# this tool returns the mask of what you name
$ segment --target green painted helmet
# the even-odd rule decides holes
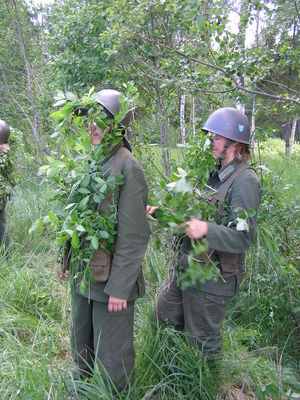
[[[111,116],[114,117],[120,112],[121,108],[120,97],[121,93],[118,91],[111,89],[104,89],[100,91],[99,91],[96,99],[100,105],[101,104],[104,108],[104,109],[108,111]],[[132,120],[134,108],[130,108],[124,117],[117,123],[120,125],[124,128],[126,129],[129,125]]]
[[[8,142],[9,134],[10,136],[10,128],[8,124],[4,121],[0,119],[0,144],[3,144]]]
[[[240,111],[234,108],[229,107],[225,107],[217,110],[212,113],[207,120],[203,126],[202,130],[216,134],[237,142],[249,144],[250,134],[250,126],[248,118]]]

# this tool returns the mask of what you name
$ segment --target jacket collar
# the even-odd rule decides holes
[[[222,183],[236,170],[239,168],[240,164],[240,162],[236,159],[233,160],[225,166],[223,167],[218,170],[217,171],[219,179]]]

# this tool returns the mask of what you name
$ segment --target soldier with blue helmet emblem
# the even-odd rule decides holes
[[[256,173],[248,163],[250,156],[249,142],[250,130],[248,118],[241,112],[235,108],[225,107],[217,110],[210,115],[202,129],[213,136],[213,146],[212,153],[220,162],[218,169],[211,172],[207,185],[215,190],[212,200],[216,207],[216,222],[203,221],[193,218],[185,223],[185,235],[180,243],[176,266],[169,273],[158,296],[157,307],[157,313],[159,320],[187,333],[190,341],[198,346],[199,351],[203,352],[208,361],[216,360],[220,357],[222,346],[222,340],[221,331],[227,306],[231,298],[238,293],[245,266],[245,254],[252,244],[255,237],[257,214],[261,198],[261,185]],[[183,291],[177,282],[177,275],[188,266],[188,257],[191,247],[191,240],[198,240],[205,237],[208,243],[210,259],[216,263],[221,275],[218,280],[209,280],[201,284],[201,291],[194,285]],[[246,212],[250,209],[255,210],[255,214],[248,217],[248,226],[243,229],[237,229],[237,220],[238,210]],[[196,258],[201,269],[201,263],[207,263],[207,259],[200,256]],[[151,213],[156,210],[148,205],[147,211]]]

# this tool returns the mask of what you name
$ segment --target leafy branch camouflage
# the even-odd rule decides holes
[[[17,138],[18,134],[15,130],[11,129],[10,137],[9,138],[9,142],[10,150],[6,153],[0,149],[0,209],[4,209],[7,199],[7,198],[12,191],[16,183],[16,172],[14,156],[15,156],[17,144]]]
[[[115,120],[109,119],[91,92],[79,100],[74,94],[68,94],[68,98],[61,98],[56,105],[64,105],[61,109],[51,114],[56,123],[56,135],[62,143],[62,153],[60,157],[48,157],[48,164],[41,167],[39,173],[52,186],[52,193],[51,200],[58,206],[34,223],[30,231],[31,232],[47,223],[55,233],[57,242],[60,248],[60,259],[62,259],[65,245],[69,242],[71,246],[71,262],[78,272],[82,271],[93,279],[89,269],[88,264],[94,250],[100,248],[108,254],[112,252],[115,240],[117,217],[117,205],[116,200],[118,189],[124,178],[120,175],[115,178],[112,173],[107,175],[102,169],[106,158],[122,139],[122,131]],[[89,123],[95,123],[102,129],[110,129],[99,146],[93,146],[87,128]],[[101,211],[102,202],[108,196],[112,199],[108,210]],[[117,115],[117,121],[122,116]]]

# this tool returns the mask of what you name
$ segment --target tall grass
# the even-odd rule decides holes
[[[59,381],[58,371],[70,362],[68,354],[67,321],[62,312],[67,306],[67,297],[63,288],[58,285],[54,278],[53,271],[55,248],[55,240],[46,232],[40,232],[33,237],[29,236],[28,231],[35,219],[46,213],[49,205],[38,182],[25,183],[16,188],[13,200],[7,207],[8,220],[12,239],[12,247],[8,255],[1,256],[0,285],[0,377],[2,384],[0,388],[0,399],[7,399],[19,398],[26,399],[40,399],[47,398],[52,393],[50,398],[65,398],[56,394],[60,392],[53,382]]]
[[[296,314],[297,274],[295,239],[292,232],[295,228],[296,211],[289,214],[289,205],[293,204],[298,191],[293,187],[300,184],[295,180],[299,173],[299,157],[295,155],[286,162],[277,151],[273,154],[266,153],[271,147],[272,141],[262,150],[262,158],[267,167],[275,171],[277,177],[276,197],[269,186],[261,217],[261,227],[258,231],[257,241],[248,258],[248,272],[239,297],[232,302],[224,328],[224,354],[221,361],[208,367],[196,349],[189,346],[185,335],[165,326],[158,325],[155,315],[155,299],[167,271],[175,263],[168,239],[158,233],[154,234],[148,248],[144,266],[147,288],[146,297],[137,301],[135,324],[136,361],[135,384],[124,393],[114,395],[114,399],[175,399],[299,399],[300,388],[297,379],[299,361],[296,354],[297,342],[297,327],[294,318]],[[56,243],[46,230],[37,231],[32,238],[27,232],[35,220],[46,213],[50,207],[47,196],[48,188],[34,181],[25,181],[15,189],[13,201],[6,207],[13,244],[9,256],[0,254],[0,381],[0,399],[113,399],[112,391],[105,386],[103,376],[97,370],[92,380],[79,382],[70,379],[68,372],[72,365],[70,354],[68,334],[70,317],[69,294],[66,286],[59,285],[54,276],[53,269],[56,258]],[[283,190],[285,185],[293,185]],[[286,202],[286,207],[282,203],[283,198]],[[284,223],[287,229],[281,230]]]

